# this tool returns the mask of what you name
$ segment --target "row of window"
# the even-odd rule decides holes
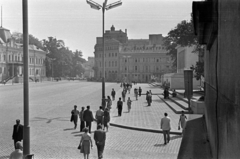
[[[105,53],[105,57],[117,57],[117,53]],[[102,53],[98,53],[100,54],[95,54],[95,57],[98,58],[98,57],[101,58],[102,57]]]
[[[117,67],[117,61],[112,61],[106,62],[105,60],[105,67],[107,67],[107,63],[108,63],[108,67]],[[100,61],[98,66],[101,67],[102,67],[102,62]]]
[[[118,46],[113,47],[113,46],[109,47],[105,47],[105,50],[118,50]],[[96,47],[95,51],[102,51],[103,50],[102,47]]]
[[[18,62],[23,61],[23,56],[21,55],[10,55],[12,54],[8,55],[8,61],[11,62]],[[35,64],[43,64],[44,60],[43,58],[35,58]],[[4,55],[0,54],[0,61],[6,61],[6,55]],[[30,57],[29,59],[29,63],[32,64],[34,64],[34,57]]]
[[[154,71],[159,72],[161,70],[160,67],[155,67],[152,69],[151,70],[150,66],[146,66],[138,67],[139,66],[128,67],[124,66],[123,69],[123,70],[128,71],[133,71],[131,70],[138,71],[143,71],[150,72]],[[167,69],[169,69],[169,66],[166,66]]]
[[[132,58],[125,58],[122,60],[126,63],[129,62],[165,62],[165,60],[168,61],[171,59],[167,57],[168,58],[138,58],[132,59],[134,58],[130,59]]]
[[[35,68],[35,75],[41,75],[45,76],[45,74],[44,69],[39,68]],[[0,74],[6,74],[7,72],[6,71],[6,67],[0,67]],[[34,75],[34,68],[29,68],[29,75]],[[23,70],[23,67],[18,67],[18,74],[22,74]]]

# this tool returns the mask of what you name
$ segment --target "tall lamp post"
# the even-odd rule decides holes
[[[121,0],[107,5],[107,0],[104,1],[102,6],[99,4],[91,0],[86,0],[86,1],[90,6],[90,7],[94,9],[99,10],[102,8],[102,19],[103,17],[102,26],[102,32],[103,36],[102,41],[103,48],[102,61],[103,66],[102,69],[102,99],[106,98],[105,97],[105,44],[104,31],[104,27],[105,23],[104,18],[105,10],[108,10],[119,6],[123,4],[122,3]]]

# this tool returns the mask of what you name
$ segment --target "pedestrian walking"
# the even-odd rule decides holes
[[[84,111],[85,107],[82,107],[82,109],[79,114],[80,122],[80,132],[82,132],[85,127],[85,122],[83,118]]]
[[[22,139],[23,141],[23,125],[20,124],[20,120],[18,119],[17,118],[16,123],[13,127],[13,131],[12,138],[14,141],[14,146],[16,150],[16,144],[19,140],[21,142]]]
[[[147,98],[148,106],[151,106],[152,100],[152,95],[151,90],[150,90],[147,95]]]
[[[147,90],[146,95],[146,99],[148,103],[148,96],[149,92]]]
[[[100,125],[98,124],[102,125],[103,121],[104,110],[103,112],[102,107],[101,105],[99,108],[99,110],[97,110],[95,117],[95,118],[97,121],[97,125]]]
[[[90,145],[92,149],[93,146],[91,136],[88,132],[88,128],[84,128],[83,131],[84,129],[84,135],[83,133],[80,141],[80,143],[81,147],[80,152],[83,153],[84,157],[84,159],[89,159],[90,149]]]
[[[9,159],[22,159],[23,157],[23,153],[22,148],[23,150],[22,144],[19,140],[18,142],[16,142],[15,146],[15,150],[11,153]]]
[[[180,114],[179,125],[178,123],[180,129],[180,125],[182,129],[182,136],[185,130],[187,119],[186,115],[185,115],[183,110],[181,116]]]
[[[110,119],[110,115],[109,110],[107,107],[104,111],[104,118],[103,116],[104,119],[103,124],[104,122],[104,126],[103,130],[105,130],[106,127],[106,132],[108,132],[109,125]]]
[[[170,116],[169,118],[167,113],[164,113],[164,116],[161,120],[160,128],[162,129],[164,138],[164,144],[166,144],[170,142],[170,133],[171,127],[170,120],[171,122]]]
[[[128,112],[130,112],[131,108],[132,100],[131,101],[130,97],[128,97],[127,104],[128,108]]]
[[[87,106],[87,108],[84,112],[83,114],[83,118],[86,123],[86,128],[87,126],[90,134],[91,132],[91,125],[93,120],[94,120],[92,111],[90,110],[90,106]]]
[[[125,101],[126,93],[125,88],[122,92],[122,97],[124,103]]]
[[[97,146],[98,156],[99,159],[103,158],[103,153],[105,145],[106,136],[106,132],[102,130],[102,127],[103,126],[99,125],[98,124],[97,129],[94,133],[94,138],[96,146]]]
[[[139,87],[139,97],[141,97],[142,89],[143,88]]]
[[[74,108],[71,112],[72,116],[72,120],[74,123],[74,129],[78,128],[77,127],[77,123],[78,121],[79,111],[77,110],[77,106],[75,105],[74,104]]]
[[[168,88],[165,88],[164,91],[164,99],[169,99],[169,95]]]
[[[112,98],[113,102],[115,99],[115,97],[116,93],[114,89],[113,88],[111,94]]]
[[[107,96],[107,106],[108,110],[110,110],[112,105],[112,101],[110,97],[111,96]]]
[[[118,102],[117,102],[118,116],[121,116],[122,112],[123,102],[122,103],[121,99],[120,97]]]
[[[134,94],[137,101],[138,99],[138,89],[136,87],[134,90]]]

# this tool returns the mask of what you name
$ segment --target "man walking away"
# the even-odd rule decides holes
[[[71,113],[72,113],[74,123],[74,127],[76,130],[78,120],[79,112],[77,109],[77,107],[78,106],[74,105],[74,108]]]
[[[80,113],[79,112],[80,124],[80,132],[82,132],[85,127],[85,122],[83,118],[84,111],[85,107],[82,107],[82,109]]]
[[[120,97],[118,102],[117,102],[118,116],[121,116],[122,112],[123,102],[122,103],[121,99]]]
[[[84,111],[83,116],[84,121],[86,121],[86,127],[88,127],[89,131],[90,134],[91,132],[91,124],[94,118],[93,119],[93,114],[91,110],[90,111],[90,106],[87,106],[87,110]]]
[[[112,98],[113,102],[115,99],[115,97],[116,93],[114,89],[113,88],[111,94]]]
[[[161,120],[161,124],[160,125],[162,126],[160,126],[163,132],[164,138],[164,144],[165,144],[169,143],[170,139],[170,133],[171,127],[170,123],[171,119],[169,118],[167,113],[164,113],[165,118],[164,116]]]
[[[97,129],[94,133],[94,139],[97,147],[98,153],[98,157],[99,159],[103,158],[103,153],[105,144],[106,136],[106,132],[102,130],[102,126],[100,124],[99,126],[98,124]]]
[[[139,95],[141,98],[142,89],[143,88],[139,87]]]
[[[14,141],[14,146],[16,150],[16,144],[19,140],[21,142],[22,139],[23,141],[23,125],[20,124],[20,120],[18,119],[17,118],[16,123],[13,127],[13,131],[12,138]]]
[[[97,110],[95,117],[97,121],[97,125],[102,125],[103,121],[103,119],[104,111],[103,111],[101,106],[100,105],[99,110]]]

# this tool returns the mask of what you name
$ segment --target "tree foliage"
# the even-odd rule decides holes
[[[174,29],[170,30],[168,34],[165,38],[164,45],[165,45],[167,50],[168,50],[168,55],[170,55],[173,61],[173,64],[172,66],[175,70],[177,67],[177,51],[176,47],[179,46],[184,47],[188,47],[195,46],[195,49],[192,51],[195,52],[202,51],[202,49],[198,42],[197,36],[195,35],[194,34],[194,30],[193,23],[192,19],[189,21],[184,20],[177,24],[177,25]],[[199,79],[199,75],[203,75],[204,70],[203,67],[203,62],[197,62],[195,66],[192,67],[193,71],[194,70],[196,75],[196,79]]]
[[[76,52],[71,51],[67,46],[66,48],[64,41],[53,37],[48,37],[48,39],[44,39],[41,41],[37,38],[32,35],[29,35],[29,44],[37,46],[37,48],[41,49],[47,52],[46,58],[45,61],[46,71],[46,75],[49,77],[53,76],[54,77],[61,77],[70,76],[72,77],[79,76],[85,72],[84,68],[81,64],[86,62],[86,60],[82,58],[82,52],[79,50],[74,51]],[[21,33],[15,32],[12,34],[12,38],[18,43],[23,43],[23,37]]]

